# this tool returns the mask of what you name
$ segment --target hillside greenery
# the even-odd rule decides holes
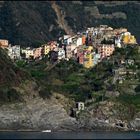
[[[53,68],[49,71],[45,70],[46,67],[50,65],[47,59],[44,59],[37,62],[33,62],[23,67],[30,72],[32,76],[32,77],[36,79],[38,84],[42,87],[41,90],[40,94],[44,99],[45,97],[45,92],[43,91],[46,91],[46,97],[50,97],[54,91],[62,94],[76,101],[85,101],[93,99],[95,103],[101,101],[108,100],[116,98],[115,100],[128,105],[130,103],[133,105],[139,110],[139,104],[140,98],[139,94],[140,88],[139,69],[140,65],[139,61],[140,57],[138,50],[139,50],[139,47],[128,46],[120,49],[118,48],[117,47],[114,53],[109,59],[105,59],[97,65],[95,67],[88,69],[85,68],[74,60],[72,58],[69,62],[64,60],[59,63]],[[120,61],[123,57],[126,60],[131,59],[135,60],[135,62],[134,66],[131,66],[126,63],[124,66],[128,69],[132,70],[137,71],[137,75],[135,76],[132,75],[130,81],[130,75],[125,74],[125,80],[122,84],[116,83],[115,84],[112,82],[114,77],[113,73],[113,69],[117,69],[121,66]],[[109,98],[108,93],[109,92],[119,92],[121,96],[117,97],[113,94]],[[129,97],[127,98],[125,100],[125,97]]]
[[[139,102],[140,100],[140,74],[139,70],[140,66],[139,60],[140,60],[139,50],[139,46],[128,46],[123,48],[117,48],[111,57],[105,59],[97,65],[92,68],[88,69],[84,68],[83,66],[72,59],[69,61],[63,60],[54,66],[52,69],[48,70],[46,68],[51,66],[52,64],[49,62],[47,57],[45,57],[41,60],[37,60],[32,62],[17,61],[14,65],[11,61],[4,50],[0,49],[1,65],[0,64],[1,69],[0,73],[1,75],[0,79],[3,83],[3,87],[1,83],[0,93],[1,101],[9,102],[14,101],[22,101],[22,97],[21,97],[19,92],[12,88],[13,85],[19,85],[16,83],[23,83],[24,80],[28,79],[36,81],[39,88],[39,95],[44,99],[49,98],[56,92],[76,101],[84,101],[93,100],[92,104],[97,103],[102,101],[109,100],[115,101],[128,106],[131,105],[135,108],[136,112],[140,110]],[[117,69],[120,67],[126,67],[127,69],[135,71],[137,73],[136,76],[130,75],[125,74],[125,80],[121,84],[117,82],[114,85],[113,80],[114,75],[113,73],[113,69]],[[121,65],[120,61],[122,58],[126,60],[133,59],[135,64],[132,66],[126,63]],[[115,92],[119,92],[121,94],[116,97]],[[6,69],[3,69],[3,64],[5,68],[9,68],[7,72]],[[110,96],[109,94],[110,92],[114,93]]]

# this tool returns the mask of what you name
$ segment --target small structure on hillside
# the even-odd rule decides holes
[[[80,112],[81,111],[85,110],[85,107],[84,102],[78,102],[77,101],[76,106],[75,108],[72,108],[72,111],[71,116],[73,117],[77,117],[77,116]]]
[[[85,109],[84,103],[82,102],[77,102],[76,105],[76,109],[77,107],[78,111],[80,111]]]

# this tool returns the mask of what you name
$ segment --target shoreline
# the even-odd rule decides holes
[[[140,132],[140,130],[90,130],[92,131],[87,130],[89,131],[85,130],[73,131],[67,130],[63,131],[65,130],[60,131],[62,130],[56,131],[52,131],[51,129],[51,132],[41,132],[45,130],[27,130],[29,129],[21,130],[6,130],[2,129],[4,130],[0,130],[0,132],[36,132],[49,133],[63,132]]]

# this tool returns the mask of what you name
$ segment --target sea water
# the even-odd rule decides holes
[[[99,131],[91,132],[53,132],[49,133],[37,132],[16,132],[12,131],[14,132],[0,132],[0,139],[140,139],[140,132],[136,131],[138,132],[110,132],[112,131],[106,132],[97,132]]]

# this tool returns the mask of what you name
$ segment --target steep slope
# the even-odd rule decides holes
[[[11,61],[4,50],[0,48],[0,130],[30,130],[28,129],[35,130],[49,129],[54,130],[71,130],[75,128],[76,120],[68,115],[66,111],[62,101],[58,100],[55,96],[51,96],[50,98],[42,98],[39,93],[41,86],[36,83],[35,79],[33,79],[25,72],[12,63]],[[62,100],[66,100],[64,96]],[[47,94],[47,91],[45,91],[45,94]]]
[[[90,26],[97,26],[101,24],[107,24],[115,28],[120,27],[126,27],[132,34],[136,35],[138,42],[140,42],[139,38],[140,34],[139,30],[140,26],[140,7],[139,9],[140,3],[137,1],[80,1],[57,1],[53,2],[49,1],[21,1],[23,2],[17,1],[5,1],[0,3],[0,38],[4,38],[9,39],[11,43],[16,44],[20,44],[23,46],[27,46],[32,45],[36,46],[50,40],[55,40],[59,37],[66,32],[67,33],[75,33],[86,28]]]
[[[54,0],[52,3],[52,7],[56,13],[57,14],[57,18],[58,18],[57,22],[62,29],[64,29],[67,34],[73,35],[72,29],[68,26],[67,21],[65,19],[65,12],[64,15],[60,8],[56,3]]]
[[[20,70],[17,66],[13,64],[9,57],[7,55],[5,51],[6,50],[4,50],[0,48],[0,87],[4,86],[8,86],[19,85],[22,81],[23,80],[28,77],[27,73],[26,73],[22,70]]]
[[[90,26],[97,26],[102,24],[106,24],[115,28],[121,27],[125,27],[128,28],[129,31],[136,35],[136,36],[138,40],[140,35],[138,30],[137,30],[140,26],[139,16],[140,10],[139,5],[140,7],[140,3],[137,1],[79,1],[75,3],[74,1],[63,2],[57,1],[57,3],[62,9],[62,11],[65,11],[66,15],[65,19],[67,20],[69,26],[76,32]]]
[[[11,43],[15,44],[30,45],[38,45],[52,39],[57,39],[57,36],[64,30],[61,30],[56,21],[57,17],[51,6],[50,2],[44,1],[45,2],[35,1],[29,1],[31,2],[25,1],[21,1],[23,2],[17,1],[5,1],[3,5],[0,9],[0,18],[1,16],[0,25],[1,31],[0,38],[4,38],[9,39]]]

